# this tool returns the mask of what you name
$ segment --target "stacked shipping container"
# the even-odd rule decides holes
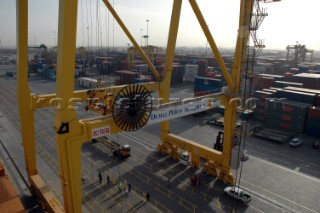
[[[308,109],[308,114],[306,119],[305,128],[305,132],[303,132],[307,135],[320,138],[320,108],[318,107],[311,107],[309,108]]]
[[[304,123],[306,116],[308,107],[310,107],[310,104],[308,104],[286,100],[273,99],[269,99],[271,100],[268,100],[266,111],[267,111],[267,116],[266,123],[271,126],[277,128],[278,128],[292,132],[299,133],[303,133],[304,127]]]
[[[218,79],[213,79],[202,77],[197,77],[195,78],[194,91],[194,96],[196,97],[214,93],[217,93],[222,91],[222,81]]]
[[[266,111],[267,107],[268,99],[271,99],[273,97],[273,93],[272,92],[260,91],[255,91],[254,94],[254,98],[256,98],[256,106],[254,110],[253,111],[253,119],[263,122],[266,120]]]

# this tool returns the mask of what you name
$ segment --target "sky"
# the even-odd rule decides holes
[[[320,50],[320,28],[317,22],[320,18],[319,14],[320,0],[282,0],[281,2],[269,3],[260,3],[261,7],[267,10],[268,15],[262,23],[258,33],[259,38],[264,40],[267,48],[285,50],[287,45],[293,45],[297,42],[306,45],[308,49]],[[140,37],[147,34],[147,27],[149,36],[148,45],[166,46],[173,0],[110,0],[122,20],[138,43],[145,46],[146,40]],[[116,46],[126,46],[131,43],[108,11],[102,0],[78,0],[77,46]],[[238,25],[240,0],[196,0],[201,10],[218,47],[225,48],[231,48],[235,47]],[[29,45],[39,45],[43,43],[49,46],[54,46],[57,40],[58,32],[58,0],[29,0]],[[189,1],[183,0],[177,43],[177,47],[205,47],[207,43],[204,35],[190,6]],[[16,0],[0,0],[0,47],[14,47],[16,43]]]

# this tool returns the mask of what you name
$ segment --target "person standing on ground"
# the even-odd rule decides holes
[[[119,193],[121,193],[122,188],[122,184],[123,183],[119,182],[118,187]]]
[[[149,192],[147,192],[146,196],[146,200],[148,203],[150,199],[150,195]]]
[[[127,197],[128,196],[129,188],[127,184],[125,191],[126,190],[125,196]]]
[[[132,191],[131,190],[131,185],[132,184],[128,183],[128,192]]]
[[[98,174],[99,184],[103,183],[102,182],[102,175],[100,171]]]
[[[107,184],[111,183],[110,182],[110,177],[108,173],[107,178]]]

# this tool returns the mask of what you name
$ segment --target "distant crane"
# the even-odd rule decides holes
[[[295,45],[289,45],[286,47],[287,53],[287,62],[288,60],[293,58],[292,65],[292,66],[297,67],[298,64],[302,62],[305,62],[307,58],[307,54],[311,53],[310,54],[310,60],[308,61],[312,62],[313,58],[313,56],[314,50],[307,49],[305,45],[302,45],[298,43],[298,40]]]

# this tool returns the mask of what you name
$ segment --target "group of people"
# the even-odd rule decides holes
[[[118,187],[119,192],[120,194],[122,190],[125,186],[125,196],[127,197],[129,192],[131,191],[131,184],[126,182],[125,180],[124,184],[120,181],[119,180]],[[149,202],[150,198],[150,194],[149,192],[145,193],[143,191],[143,196],[145,197],[145,201],[148,202]],[[98,173],[98,178],[99,184],[101,184],[103,179],[102,176],[101,172]],[[109,174],[108,174],[106,178],[107,182],[107,184],[110,184],[111,182]],[[112,180],[112,184],[114,184],[115,185],[117,181],[115,177],[113,177]],[[168,179],[168,184],[170,187],[171,181],[171,179]],[[85,181],[85,177],[83,176],[81,176],[82,181]]]
[[[124,185],[125,186],[123,186],[122,182],[119,182],[118,185],[118,189],[120,194],[121,192],[123,188],[123,187],[125,187],[125,196],[127,197],[129,192],[131,191],[131,184],[126,182],[125,180]]]

